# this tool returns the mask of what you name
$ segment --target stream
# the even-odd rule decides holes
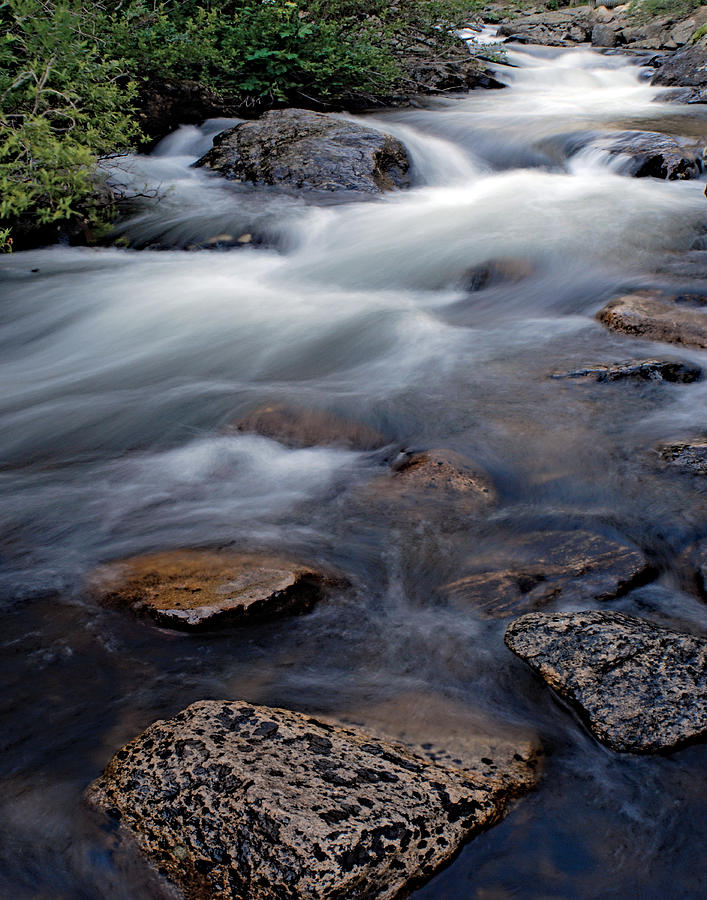
[[[234,698],[362,721],[382,707],[410,716],[410,697],[439,697],[439,713],[539,735],[548,753],[540,783],[501,823],[465,846],[454,861],[413,895],[416,899],[701,898],[707,881],[706,746],[648,758],[611,753],[502,645],[506,621],[447,604],[440,592],[480,550],[492,558],[525,532],[587,529],[640,547],[661,574],[609,606],[689,631],[707,629],[707,607],[677,576],[680,553],[706,531],[705,491],[693,477],[658,470],[647,458],[657,441],[693,434],[707,412],[707,380],[688,385],[647,382],[604,384],[552,379],[550,373],[637,358],[677,359],[707,365],[706,353],[610,333],[593,316],[616,293],[655,285],[707,227],[705,179],[669,182],[623,175],[624,160],[596,148],[589,138],[627,128],[700,136],[707,128],[706,109],[668,103],[632,57],[589,50],[512,45],[498,70],[509,89],[427,100],[422,106],[355,118],[401,138],[414,158],[414,188],[371,201],[324,203],[227,182],[190,166],[232,120],[181,127],[148,155],[117,162],[112,178],[147,196],[119,230],[130,248],[93,249],[58,246],[1,257],[0,534],[1,655],[0,896],[16,899],[151,900],[159,894],[146,863],[115,846],[113,836],[83,808],[82,793],[117,749],[153,722],[203,698]],[[101,562],[158,549],[215,545],[292,553],[344,571],[352,583],[306,616],[246,629],[199,635],[174,633],[96,604],[85,590],[86,575]],[[440,447],[466,454],[491,476],[501,500],[490,512],[456,524],[444,509],[430,509],[412,523],[359,500],[398,450]],[[325,410],[380,430],[390,442],[382,452],[290,448],[260,436],[229,432],[228,426],[261,404],[282,402]],[[522,260],[526,276],[467,291],[468,272],[489,259]],[[230,249],[201,249],[223,236],[253,238]]]

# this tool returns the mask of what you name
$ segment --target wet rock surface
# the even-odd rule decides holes
[[[589,611],[551,614],[531,613],[511,623],[506,631],[505,642],[510,649],[528,663],[558,694],[577,708],[595,736],[614,750],[641,753],[669,750],[687,741],[707,735],[707,642],[702,638],[660,627],[648,621],[616,612]]]
[[[383,446],[388,442],[382,434],[363,424],[342,419],[331,413],[319,410],[282,404],[275,404],[257,408],[236,423],[234,427],[239,432],[259,434],[293,448],[304,448],[318,446],[330,446],[353,450],[373,450]]]
[[[525,258],[503,258],[491,259],[464,272],[462,288],[470,292],[476,292],[496,285],[517,283],[533,275],[536,267],[531,261]]]
[[[650,84],[664,86],[679,86],[687,89],[679,98],[683,102],[702,103],[707,102],[707,38],[703,38],[696,43],[684,47],[664,59],[652,79]],[[694,26],[695,31],[698,26],[696,17],[688,27]],[[702,20],[707,19],[707,12]]]
[[[497,495],[490,477],[472,460],[456,452],[445,449],[433,449],[422,451],[403,451],[394,462],[389,473],[375,480],[367,487],[372,499],[387,503],[394,503],[403,512],[407,506],[414,511],[427,502],[437,506],[440,502],[448,504],[447,512],[472,512],[487,508],[496,501]]]
[[[662,460],[667,463],[698,475],[707,475],[707,438],[663,444],[659,448],[659,454]]]
[[[332,577],[293,561],[272,556],[240,554],[205,550],[174,550],[131,558],[101,567],[89,578],[89,588],[104,604],[128,608],[138,614],[149,616],[161,625],[186,630],[245,624],[290,614],[306,612],[337,582]]]
[[[216,171],[228,179],[295,190],[326,192],[346,191],[373,194],[410,186],[410,161],[405,147],[396,139],[377,130],[328,115],[299,109],[270,111],[255,121],[242,123],[217,135],[212,149],[194,164]]]
[[[686,180],[700,177],[706,143],[656,132],[626,131],[596,141],[595,144],[615,156],[621,156],[624,161],[622,173],[636,177],[652,177],[670,180]]]
[[[707,599],[707,538],[706,538],[689,547],[683,554],[682,559],[683,567],[687,570],[688,582],[692,588],[696,588],[703,599]]]
[[[558,379],[566,378],[588,380],[604,383],[628,380],[635,381],[665,382],[683,384],[693,383],[701,378],[702,370],[698,365],[687,362],[651,359],[609,364],[599,364],[566,372],[553,372],[552,377]]]
[[[538,609],[554,601],[575,602],[589,599],[608,600],[624,594],[629,590],[652,579],[655,573],[641,552],[634,547],[587,531],[570,532],[545,532],[523,535],[508,547],[509,561],[507,567],[490,569],[483,559],[472,561],[473,570],[468,574],[440,588],[440,595],[456,606],[469,610],[483,618],[502,618]]]
[[[507,761],[484,757],[440,765],[427,758],[422,748],[407,747],[349,727],[323,722],[302,714],[242,702],[201,701],[170,719],[157,722],[118,752],[86,795],[89,804],[119,822],[122,834],[131,836],[153,865],[189,898],[218,896],[247,900],[271,898],[394,898],[411,883],[430,875],[453,854],[462,841],[499,820],[508,799],[534,781],[535,753],[519,747]]]
[[[655,291],[640,291],[611,300],[597,315],[598,320],[611,330],[652,340],[703,348],[707,347],[707,307],[703,306],[698,297],[693,304],[690,297]]]

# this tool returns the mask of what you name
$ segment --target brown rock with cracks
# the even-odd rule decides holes
[[[530,613],[511,623],[506,630],[505,642],[510,649],[528,663],[561,696],[577,708],[595,736],[616,751],[644,753],[664,751],[707,734],[707,640],[661,627],[642,619],[615,612],[586,611],[554,614]]]
[[[87,790],[87,802],[119,822],[122,834],[133,839],[144,854],[188,898],[221,897],[236,900],[342,900],[355,897],[390,900],[450,859],[463,841],[499,820],[509,799],[533,781],[536,754],[519,747],[508,768],[487,759],[466,759],[459,765],[439,765],[425,756],[424,751],[377,737],[355,728],[319,721],[304,714],[248,704],[243,701],[201,701],[165,721],[158,721],[114,755],[103,775]]]
[[[387,443],[385,437],[374,429],[362,424],[342,419],[331,413],[319,410],[278,404],[259,407],[237,422],[234,427],[237,431],[258,434],[293,448],[305,448],[317,446],[330,446],[363,451],[378,449]]]
[[[486,569],[482,560],[475,563],[476,570],[443,586],[439,593],[455,606],[471,610],[482,618],[502,618],[538,609],[555,600],[573,602],[590,599],[609,600],[651,580],[656,574],[641,552],[634,547],[585,531],[568,532],[537,532],[524,535],[512,543],[506,550],[516,558],[507,568]]]
[[[247,624],[284,615],[306,612],[337,582],[333,577],[294,561],[273,556],[186,549],[138,556],[106,565],[94,572],[88,581],[90,589],[104,604],[130,608],[135,613],[151,616],[158,624],[182,630],[188,630]]]
[[[611,300],[597,315],[598,320],[611,330],[652,340],[680,344],[702,348],[707,348],[707,309],[702,306],[679,302],[680,296],[649,291],[640,291]]]

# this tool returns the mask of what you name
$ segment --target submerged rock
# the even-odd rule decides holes
[[[528,663],[561,696],[577,708],[596,737],[617,751],[645,753],[671,749],[686,741],[707,734],[707,640],[661,627],[648,621],[616,612],[588,612],[550,614],[530,613],[511,623],[506,630],[505,641],[509,648]]]
[[[453,855],[463,841],[499,819],[509,798],[533,782],[535,755],[518,749],[507,761],[478,758],[440,766],[425,756],[423,749],[401,745],[350,727],[319,721],[303,714],[239,702],[204,701],[193,704],[169,720],[157,722],[115,754],[102,776],[87,790],[87,802],[119,822],[122,834],[133,838],[142,852],[187,898],[222,897],[235,900],[393,898],[417,881],[428,876]]]
[[[390,473],[374,482],[373,487],[378,498],[385,501],[392,501],[404,504],[410,502],[416,505],[427,500],[435,502],[442,501],[449,504],[448,511],[480,509],[496,501],[496,493],[490,477],[471,460],[456,452],[443,449],[433,449],[419,452],[403,452],[394,463]]]
[[[567,372],[556,372],[551,374],[553,378],[590,379],[600,383],[628,380],[679,383],[692,383],[700,379],[702,371],[698,365],[686,362],[663,360],[642,360],[611,364],[600,364]]]
[[[299,109],[269,111],[258,120],[241,123],[215,136],[213,148],[194,165],[212,169],[229,179],[298,190],[334,192],[345,191],[373,194],[410,186],[410,162],[406,149],[400,141],[377,130],[330,115]]]
[[[473,267],[463,274],[463,288],[470,292],[474,292],[503,283],[517,283],[533,275],[535,271],[535,265],[529,259],[508,257],[492,259]]]
[[[103,603],[128,608],[137,613],[148,615],[161,625],[186,630],[245,624],[265,619],[308,611],[336,581],[332,577],[293,561],[273,556],[240,554],[205,550],[174,550],[134,557],[101,567],[90,578],[90,589]]]
[[[675,343],[702,348],[707,347],[707,308],[700,305],[692,305],[688,302],[680,302],[682,298],[678,295],[669,295],[662,292],[640,291],[611,300],[597,315],[598,320],[611,330],[652,340]]]
[[[625,161],[623,173],[636,177],[652,177],[670,180],[685,180],[698,177],[701,173],[706,143],[656,132],[625,131],[599,140],[594,143],[612,155],[621,155]]]
[[[691,546],[683,553],[681,560],[682,569],[687,569],[688,577],[688,582],[692,588],[696,588],[699,594],[705,599],[707,599],[707,538]]]
[[[507,553],[515,559],[506,567],[490,568],[485,560],[472,561],[475,570],[443,586],[440,590],[441,595],[454,605],[467,609],[484,618],[502,618],[537,609],[559,598],[564,602],[592,599],[609,600],[651,580],[655,573],[641,552],[634,547],[585,531],[569,532],[540,532],[523,535],[508,546]]]
[[[280,404],[258,407],[235,424],[235,429],[241,432],[258,434],[279,442],[289,447],[304,448],[318,446],[331,446],[354,450],[373,450],[384,446],[387,442],[383,435],[368,426],[339,418],[334,414],[319,410]]]
[[[699,475],[707,475],[707,439],[697,439],[690,441],[665,444],[659,447],[659,454],[664,461]]]

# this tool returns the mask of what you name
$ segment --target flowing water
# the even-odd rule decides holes
[[[549,753],[539,787],[414,896],[421,898],[698,898],[705,884],[704,745],[645,760],[603,749],[502,644],[505,623],[450,606],[438,590],[480,552],[503,554],[519,533],[587,528],[641,547],[662,573],[656,581],[610,604],[690,631],[707,627],[707,606],[680,580],[679,556],[707,527],[704,497],[695,478],[656,470],[650,450],[661,439],[693,434],[705,421],[707,384],[586,384],[549,378],[551,371],[656,355],[707,364],[705,353],[612,335],[593,316],[616,291],[660,284],[677,255],[701,238],[707,221],[704,180],[671,183],[622,176],[622,161],[597,148],[594,137],[624,127],[704,135],[705,111],[668,103],[625,56],[527,46],[510,50],[500,75],[510,86],[365,118],[365,122],[402,138],[413,155],[415,187],[374,201],[323,204],[225,182],[190,166],[228,121],[178,129],[149,156],[125,160],[113,177],[147,196],[121,231],[133,249],[50,248],[2,258],[0,442],[2,454],[2,745],[0,895],[15,898],[154,898],[159,892],[144,864],[114,847],[112,836],[82,808],[81,793],[117,749],[151,722],[203,698],[238,698],[367,721],[376,709],[409,709],[409,698],[433,697],[494,729],[538,733]],[[235,632],[194,636],[172,633],[95,605],[83,588],[85,576],[99,562],[154,549],[216,544],[296,553],[346,571],[352,583],[306,617]],[[456,519],[430,506],[411,522],[360,498],[397,450],[437,447],[465,453],[492,476],[501,500],[490,514]],[[261,403],[286,402],[330,411],[381,430],[391,443],[378,453],[288,448],[262,437],[230,433],[225,427]],[[526,274],[469,293],[464,282],[473,266],[498,258],[520,260]],[[225,250],[196,249],[246,235],[254,241]]]

